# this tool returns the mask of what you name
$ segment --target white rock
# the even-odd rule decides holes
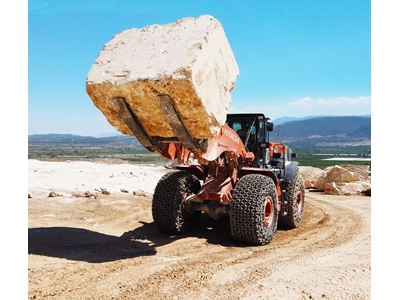
[[[315,184],[315,187],[319,189],[324,190],[325,188],[325,184],[327,183],[338,182],[350,182],[359,181],[360,179],[359,175],[356,173],[350,171],[340,166],[336,165],[336,166],[329,167],[324,170],[325,171],[325,175],[319,178]]]
[[[218,134],[220,128],[225,122],[226,114],[231,102],[231,92],[234,86],[239,70],[221,23],[210,15],[204,15],[196,18],[184,18],[174,23],[162,25],[152,25],[142,28],[135,28],[123,31],[116,35],[107,43],[99,54],[87,76],[86,85],[86,90],[96,107],[100,109],[111,125],[124,134],[134,135],[119,116],[111,101],[115,97],[124,97],[150,136],[169,137],[175,137],[176,135],[166,120],[159,106],[156,95],[168,94],[172,99],[185,125],[193,137],[200,139],[211,137]]]
[[[371,185],[370,181],[369,181],[361,180],[363,181],[347,182],[335,182],[325,183],[324,186],[324,191],[326,194],[341,195],[356,195],[367,191],[371,189]]]
[[[309,166],[299,166],[299,170],[303,178],[304,182],[305,188],[311,188],[315,187],[315,185],[319,178],[325,175],[325,172],[319,168],[317,168]]]
[[[341,166],[335,165],[327,168],[322,171],[326,174],[319,178],[315,184],[315,187],[321,190],[324,190],[326,194],[345,195],[352,195],[362,193],[371,190],[371,183],[370,179],[368,175],[368,166],[340,165]]]

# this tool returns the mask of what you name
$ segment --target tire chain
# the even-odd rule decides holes
[[[278,216],[277,209],[277,194],[275,186],[271,178],[261,175],[251,174],[241,178],[234,189],[230,215],[230,220],[231,232],[236,241],[257,245],[264,245],[271,242],[277,227],[277,220]],[[268,228],[264,225],[264,202],[267,196],[271,196],[274,200],[274,210],[275,214],[272,225]]]
[[[162,176],[157,185],[153,194],[152,209],[153,218],[157,226],[162,232],[170,234],[177,234],[186,232],[192,228],[198,220],[201,212],[197,212],[187,218],[184,217],[181,207],[182,201],[186,195],[195,192],[194,190],[200,187],[197,177],[185,171],[172,171]]]
[[[289,182],[286,189],[287,191],[286,196],[288,203],[288,213],[286,216],[280,215],[279,220],[279,226],[284,228],[293,229],[299,227],[302,218],[304,206],[305,195],[305,191],[304,182],[302,176],[297,168],[293,182]],[[302,202],[300,210],[298,209],[297,204],[297,199],[298,191],[301,191],[302,195]]]

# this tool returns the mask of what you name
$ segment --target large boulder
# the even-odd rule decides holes
[[[196,18],[184,18],[174,23],[162,25],[152,25],[142,28],[134,28],[120,32],[107,43],[99,54],[87,76],[85,89],[95,105],[105,116],[110,124],[124,134],[134,135],[118,113],[113,102],[114,97],[123,97],[149,135],[168,138],[177,136],[167,121],[160,107],[157,96],[162,95],[169,95],[182,121],[193,138],[204,139],[217,135],[226,118],[226,114],[231,102],[231,95],[239,70],[221,23],[210,15],[204,15]]]
[[[340,164],[340,168],[341,167],[353,173],[356,173],[360,179],[361,180],[366,180],[369,178],[370,174],[370,169],[369,165],[358,165],[344,164]]]
[[[368,174],[369,176],[368,166],[339,165],[335,165],[327,168],[323,170],[325,174],[319,178],[315,184],[315,188],[323,190],[328,194],[344,195],[348,195],[364,193],[371,190],[371,184]]]
[[[366,180],[360,180],[362,181],[346,182],[335,182],[325,183],[324,186],[324,191],[326,194],[339,195],[349,195],[368,194],[368,192],[370,196],[371,188],[371,182]]]
[[[315,188],[315,185],[319,178],[325,175],[325,172],[319,168],[308,166],[299,166],[299,171],[303,178],[305,188]]]
[[[325,175],[319,178],[315,184],[315,187],[319,189],[325,189],[325,185],[326,183],[337,182],[351,182],[358,181],[360,180],[360,176],[356,173],[349,170],[341,166],[337,165],[334,166],[330,167],[329,167],[324,170],[325,171]]]

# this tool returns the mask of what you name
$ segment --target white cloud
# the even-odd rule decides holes
[[[360,96],[355,98],[342,97],[330,98],[317,98],[305,97],[293,102],[285,102],[281,100],[272,100],[268,101],[260,99],[255,99],[244,101],[236,101],[235,106],[231,106],[228,113],[255,113],[262,112],[265,116],[269,117],[273,120],[282,117],[300,117],[326,115],[327,116],[354,116],[371,114],[371,97],[364,97]]]
[[[309,97],[306,97],[293,102],[290,102],[284,105],[288,111],[295,109],[297,115],[301,114],[302,116],[311,115],[362,115],[371,113],[371,97],[358,97],[354,98],[340,97],[326,99],[324,98],[313,99]]]
[[[281,116],[286,113],[286,111],[282,106],[282,104],[276,105],[267,105],[263,104],[265,105],[236,106],[232,107],[231,106],[227,113],[264,113],[265,116],[268,117],[272,118],[276,116]]]

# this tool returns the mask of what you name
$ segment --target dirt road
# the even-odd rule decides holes
[[[160,233],[153,223],[151,212],[151,197],[139,197],[124,193],[100,194],[96,197],[81,198],[36,196],[28,200],[29,219],[28,240],[28,299],[292,299],[370,299],[371,287],[371,198],[364,196],[333,196],[307,191],[304,216],[300,227],[294,230],[278,230],[271,244],[257,247],[236,244],[229,233],[229,221],[225,219],[215,221],[203,215],[196,229],[189,234],[178,236],[168,236]]]

